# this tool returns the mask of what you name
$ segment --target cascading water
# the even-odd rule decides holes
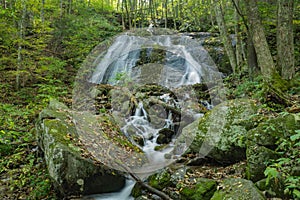
[[[214,63],[206,51],[199,42],[193,40],[189,37],[181,35],[152,35],[153,31],[149,36],[138,36],[131,33],[118,36],[110,47],[103,53],[98,56],[92,64],[95,68],[89,78],[89,82],[99,84],[106,84],[117,85],[117,87],[128,87],[129,99],[134,99],[134,109],[128,107],[130,103],[120,106],[116,103],[112,103],[111,113],[116,119],[120,116],[125,117],[120,128],[126,137],[143,151],[146,156],[147,160],[146,164],[133,169],[134,173],[147,174],[151,173],[175,161],[187,149],[191,141],[182,139],[185,143],[175,144],[176,139],[180,137],[180,130],[185,126],[202,115],[194,107],[198,102],[193,91],[189,88],[184,86],[192,85],[198,83],[217,84],[222,75],[218,71]],[[120,193],[115,193],[95,198],[98,199],[116,199],[121,200],[120,194],[125,195],[124,200],[130,199],[128,195],[132,187],[132,182]],[[146,85],[154,85],[160,91],[155,94],[151,94],[151,89],[142,87]],[[118,95],[114,95],[111,99],[123,99]],[[130,117],[127,114],[129,109],[132,109]],[[86,96],[92,99],[85,102],[91,102],[94,97]],[[211,98],[211,103],[214,104],[214,98]],[[209,107],[208,102],[203,102]]]

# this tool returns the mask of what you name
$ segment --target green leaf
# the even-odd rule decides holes
[[[296,189],[293,190],[293,194],[296,198],[300,198],[300,191]]]
[[[297,134],[290,136],[290,139],[293,141],[299,140],[300,138],[300,133],[297,133]],[[299,130],[298,129],[298,131],[299,131]]]

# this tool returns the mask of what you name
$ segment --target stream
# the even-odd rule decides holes
[[[192,140],[181,138],[181,143],[176,142],[180,135],[182,128],[191,123],[196,119],[202,116],[198,109],[194,108],[199,103],[192,88],[187,86],[199,83],[211,83],[218,84],[218,80],[221,80],[222,74],[218,72],[217,68],[205,49],[202,46],[200,42],[187,36],[175,34],[171,35],[157,35],[152,32],[146,36],[141,36],[130,33],[126,33],[116,37],[113,43],[104,51],[98,55],[93,63],[95,68],[89,79],[90,83],[115,85],[119,87],[127,87],[126,90],[131,99],[136,99],[136,104],[134,110],[131,115],[126,117],[120,128],[124,135],[144,152],[147,158],[147,162],[142,166],[131,168],[133,173],[148,175],[174,162],[186,151]],[[89,196],[98,200],[131,200],[130,194],[135,182],[127,179],[125,187],[119,192]],[[116,118],[125,116],[129,108],[123,99],[115,95],[114,99],[121,99],[121,106],[112,103],[111,114]],[[140,88],[148,84],[154,84],[159,86],[160,90],[156,93],[152,91],[148,92],[147,88],[140,91],[136,88]],[[204,101],[201,103],[209,110],[214,103],[213,97],[210,102]]]

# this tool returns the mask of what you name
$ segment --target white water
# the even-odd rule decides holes
[[[91,195],[84,199],[102,200],[133,200],[135,199],[131,196],[130,196],[132,188],[134,187],[135,182],[132,180],[127,179],[126,182],[125,186],[120,192],[108,193],[101,194],[97,195]]]
[[[135,132],[133,133],[138,136],[143,138],[144,144],[141,148],[146,155],[148,159],[149,164],[147,169],[142,169],[146,172],[153,171],[155,170],[151,170],[151,166],[154,169],[159,169],[162,167],[166,166],[166,163],[172,162],[172,159],[166,159],[164,155],[171,153],[173,149],[173,141],[168,144],[169,147],[164,148],[163,150],[157,151],[154,150],[156,146],[160,146],[156,142],[158,136],[159,131],[163,128],[168,128],[172,130],[174,126],[172,118],[172,112],[166,113],[168,112],[162,113],[165,117],[164,121],[161,125],[161,127],[154,127],[148,119],[148,114],[144,107],[143,102],[139,102],[139,104],[135,111],[135,114],[128,119],[126,124],[121,130],[126,136],[130,138],[131,136],[128,130],[134,128]],[[168,94],[163,95],[159,98],[166,103],[172,102]]]
[[[156,83],[169,88],[177,88],[184,85],[188,85],[202,82],[209,82],[213,80],[220,80],[221,74],[218,71],[213,61],[201,45],[190,38],[185,36],[170,36],[170,35],[139,37],[140,36],[122,35],[116,38],[115,42],[107,50],[105,54],[102,54],[96,60],[102,60],[98,64],[90,80],[92,83],[109,83],[109,84],[117,84],[117,81],[115,79],[119,73],[124,73],[134,80],[136,84]],[[155,151],[154,148],[159,144],[155,143],[158,136],[158,132],[161,128],[170,128],[173,129],[175,123],[172,121],[172,112],[159,113],[165,116],[165,120],[161,127],[158,128],[153,126],[149,120],[149,113],[144,109],[145,106],[142,101],[138,105],[133,116],[131,116],[126,120],[126,124],[122,128],[123,133],[129,138],[132,136],[129,130],[135,130],[134,134],[144,139],[144,145],[140,147],[144,151],[150,164],[138,171],[134,171],[134,173],[151,173],[173,162],[176,158],[168,156],[166,159],[166,155],[172,155],[172,150],[174,149],[175,138],[168,145],[167,147],[160,151]],[[163,55],[165,58],[163,62],[160,63],[151,63],[151,62],[143,65],[150,69],[148,74],[143,76],[142,72],[142,66],[138,64],[143,51],[150,55],[154,48],[164,50],[165,55]],[[126,182],[126,185],[122,191],[116,193],[94,195],[93,197],[98,200],[130,200],[134,198],[130,197],[131,190],[133,188],[134,182],[129,180]],[[185,112],[189,112],[189,110],[182,107],[189,105],[185,99],[180,102],[177,102],[181,109]],[[161,96],[161,100],[166,103],[170,103],[170,96],[166,94]],[[201,117],[201,114],[190,112],[195,114],[193,119]],[[189,99],[190,91],[185,91],[186,99]],[[182,152],[188,147],[184,146]],[[177,105],[171,104],[171,106],[176,107]],[[152,65],[149,67],[147,64],[151,63]],[[211,106],[207,104],[207,107]]]
[[[166,35],[142,37],[129,35],[124,34],[116,38],[115,42],[110,46],[105,55],[100,58],[101,62],[97,65],[96,69],[91,78],[91,82],[98,83],[107,83],[114,84],[116,83],[115,78],[119,73],[124,73],[134,79],[138,80],[140,75],[136,70],[137,66],[140,66],[139,61],[144,51],[146,51],[149,57],[154,50],[162,50],[164,60],[159,63],[160,69],[156,63],[151,75],[157,77],[152,77],[151,81],[167,87],[176,87],[203,82],[203,81],[207,82],[213,78],[220,77],[220,75],[217,71],[217,68],[205,49],[201,45],[200,43],[186,36]],[[147,83],[146,77],[141,77],[145,79],[141,80],[143,84]],[[158,75],[153,72],[158,70],[161,72]],[[152,63],[151,59],[149,62]]]

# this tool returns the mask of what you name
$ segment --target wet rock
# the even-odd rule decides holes
[[[159,135],[156,142],[158,143],[156,144],[169,144],[167,143],[171,142],[172,136],[175,134],[173,130],[166,128],[164,128],[160,130],[158,134],[159,134]]]
[[[85,195],[99,193],[119,191],[125,184],[125,179],[123,175],[117,171],[100,164],[96,165],[94,161],[88,158],[82,157],[82,150],[78,143],[78,137],[74,123],[72,121],[72,116],[65,105],[54,100],[51,100],[49,106],[40,113],[36,126],[36,130],[38,143],[44,154],[49,173],[57,190],[62,196],[77,195]]]
[[[224,180],[218,185],[218,190],[216,191],[211,199],[212,200],[235,199],[252,200],[264,200],[265,198],[263,195],[255,186],[251,181],[239,178],[229,178]]]
[[[145,145],[144,142],[145,144],[144,139],[142,136],[137,135],[133,135],[132,138],[134,141],[136,143],[140,146],[144,146]]]

